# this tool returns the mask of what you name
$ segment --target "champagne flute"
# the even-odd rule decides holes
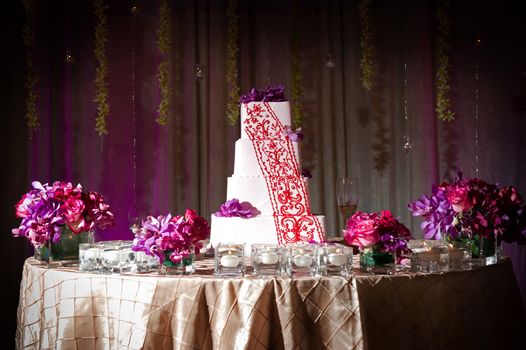
[[[344,230],[349,219],[357,210],[359,202],[359,181],[357,177],[343,177],[337,179],[336,186],[336,191],[337,203],[339,211],[342,216],[343,220],[343,228]]]

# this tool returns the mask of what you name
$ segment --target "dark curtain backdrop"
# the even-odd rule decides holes
[[[327,235],[340,235],[334,192],[335,179],[346,174],[360,178],[361,210],[389,209],[412,229],[415,237],[421,237],[420,221],[411,217],[406,204],[431,190],[431,184],[453,178],[458,166],[466,176],[475,176],[475,157],[479,155],[479,177],[505,185],[514,184],[526,195],[526,120],[526,69],[524,13],[518,10],[520,2],[451,1],[451,97],[455,120],[449,123],[438,122],[434,110],[434,80],[437,1],[372,1],[371,18],[374,28],[376,84],[371,93],[364,93],[360,80],[360,29],[358,1],[239,1],[239,81],[242,94],[252,87],[264,88],[268,84],[284,84],[289,97],[291,85],[289,40],[294,33],[291,19],[296,5],[300,43],[304,141],[302,151],[303,166],[311,171],[310,189],[313,211],[327,215]],[[234,143],[239,136],[239,127],[227,124],[226,43],[227,32],[226,1],[170,1],[172,25],[172,104],[168,126],[160,127],[155,121],[160,100],[156,71],[161,58],[157,48],[158,1],[136,1],[139,11],[134,20],[130,12],[131,1],[108,1],[109,40],[107,46],[110,114],[107,118],[109,134],[102,140],[95,131],[96,106],[95,102],[94,15],[91,1],[38,1],[34,64],[39,76],[37,107],[41,125],[30,141],[24,118],[25,51],[21,34],[25,16],[21,1],[11,1],[2,12],[2,108],[2,173],[1,250],[5,296],[2,303],[9,326],[3,339],[12,345],[22,261],[32,253],[27,242],[11,237],[10,230],[18,224],[13,207],[34,180],[50,182],[58,179],[82,184],[85,189],[101,192],[116,212],[116,226],[96,235],[98,239],[132,238],[128,226],[137,218],[193,208],[208,218],[226,198],[226,179],[233,172]],[[512,258],[524,300],[526,300],[526,248],[505,246],[505,250]],[[475,148],[475,37],[482,39],[479,51],[479,148]],[[404,76],[407,81],[408,122],[404,120]],[[411,135],[412,151],[404,151],[402,136]],[[205,74],[200,80],[196,76],[196,64],[201,65]],[[328,53],[334,56],[334,68],[326,67]],[[70,49],[75,62],[65,62],[66,49]]]

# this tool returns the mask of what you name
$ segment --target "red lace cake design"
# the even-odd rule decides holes
[[[299,167],[294,152],[292,143],[284,133],[284,127],[268,103],[254,103],[251,109],[248,103],[244,105],[247,112],[247,116],[244,122],[244,129],[252,142],[260,168],[265,179],[270,200],[272,205],[278,240],[280,244],[302,241],[307,242],[314,240],[322,243],[323,239],[321,227],[317,217],[311,213],[309,200],[304,180],[299,171]]]

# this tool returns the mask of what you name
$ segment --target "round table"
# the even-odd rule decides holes
[[[77,272],[74,268],[48,269],[30,257],[25,261],[21,283],[16,340],[18,349],[323,349],[374,349],[413,348],[442,349],[448,348],[479,349],[506,348],[522,342],[520,335],[526,328],[521,299],[509,260],[475,270],[437,274],[400,274],[388,276],[356,274],[348,278],[338,277],[304,278],[263,278],[252,276],[241,278],[223,278],[212,275],[212,260],[197,261],[195,274],[188,276],[160,276],[154,273],[143,275],[103,275]]]

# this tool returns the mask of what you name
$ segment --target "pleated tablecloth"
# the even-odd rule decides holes
[[[510,262],[506,260],[496,265],[475,270],[442,274],[405,274],[390,276],[361,275],[357,273],[353,277],[289,278],[263,278],[252,276],[241,278],[225,278],[213,276],[212,260],[196,261],[196,274],[182,277],[160,276],[154,273],[142,275],[106,275],[83,273],[70,269],[47,269],[31,257],[25,261],[20,291],[16,340],[18,349],[360,349],[413,348],[442,349],[446,348],[481,349],[503,348],[516,343],[526,328],[521,299]]]

